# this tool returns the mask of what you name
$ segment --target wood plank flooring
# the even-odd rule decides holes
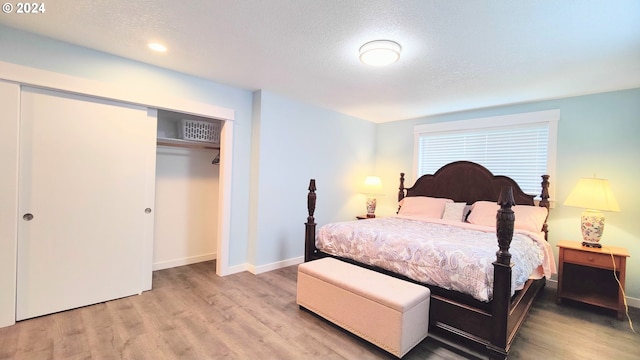
[[[221,278],[215,275],[215,261],[158,271],[153,274],[153,290],[139,295],[23,321],[0,330],[0,359],[228,359],[391,359],[395,357],[298,307],[295,302],[297,267],[293,266],[258,275],[245,272]],[[510,359],[640,359],[640,336],[630,331],[628,323],[589,307],[556,305],[554,289],[547,288],[536,302],[512,347]],[[471,348],[460,346],[446,338],[429,336],[402,359],[471,359],[483,357]],[[631,314],[635,327],[640,329],[640,311],[632,308]]]

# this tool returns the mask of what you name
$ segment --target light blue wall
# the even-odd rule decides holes
[[[582,209],[566,207],[562,204],[579,178],[596,175],[609,180],[621,209],[620,213],[606,213],[606,225],[602,243],[627,248],[632,256],[627,262],[626,290],[628,296],[640,299],[640,207],[640,193],[638,186],[640,175],[640,88],[592,95],[506,106],[427,117],[377,125],[377,141],[376,172],[382,175],[385,182],[397,182],[399,172],[404,171],[413,180],[413,126],[420,124],[468,119],[554,109],[560,109],[560,119],[558,133],[557,173],[555,178],[550,179],[556,186],[555,208],[551,210],[549,222],[549,241],[554,248],[557,262],[557,250],[556,245],[559,240],[581,241],[579,225]],[[394,193],[390,193],[382,206],[385,212],[393,212],[396,207]]]
[[[258,265],[264,265],[283,260],[301,256],[304,250],[303,236],[307,210],[306,198],[309,179],[315,178],[318,189],[318,209],[315,215],[317,223],[322,224],[334,221],[354,219],[356,215],[364,212],[365,197],[357,194],[359,185],[373,168],[374,154],[375,124],[370,122],[302,103],[265,91],[259,91],[254,94],[254,103],[261,104],[254,107],[254,133],[252,147],[255,158],[252,162],[252,178],[256,181],[252,187],[252,212],[256,219],[251,221],[250,256],[249,262]]]

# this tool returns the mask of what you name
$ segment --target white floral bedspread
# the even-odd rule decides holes
[[[389,217],[327,224],[319,228],[316,239],[317,248],[326,253],[354,260],[398,273],[421,282],[468,294],[481,301],[487,302],[492,298],[493,266],[498,248],[495,228],[442,220],[425,221],[398,217]],[[541,235],[516,230],[510,248],[512,256],[512,293],[521,288],[533,272],[541,266],[549,267],[549,261],[553,264],[553,259],[544,259],[551,253],[549,246]]]

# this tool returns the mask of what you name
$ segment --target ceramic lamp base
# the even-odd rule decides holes
[[[600,212],[592,210],[586,210],[582,213],[581,220],[581,229],[584,242],[583,243],[584,246],[593,247],[602,247],[599,243],[603,233],[604,227],[605,219],[604,215]]]
[[[366,204],[367,212],[367,218],[375,218],[376,200],[376,198],[370,197],[368,197],[367,200]]]

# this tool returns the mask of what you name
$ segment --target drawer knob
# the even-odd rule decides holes
[[[589,261],[593,262],[594,260],[595,259],[591,256],[589,256],[588,258],[588,262]]]

